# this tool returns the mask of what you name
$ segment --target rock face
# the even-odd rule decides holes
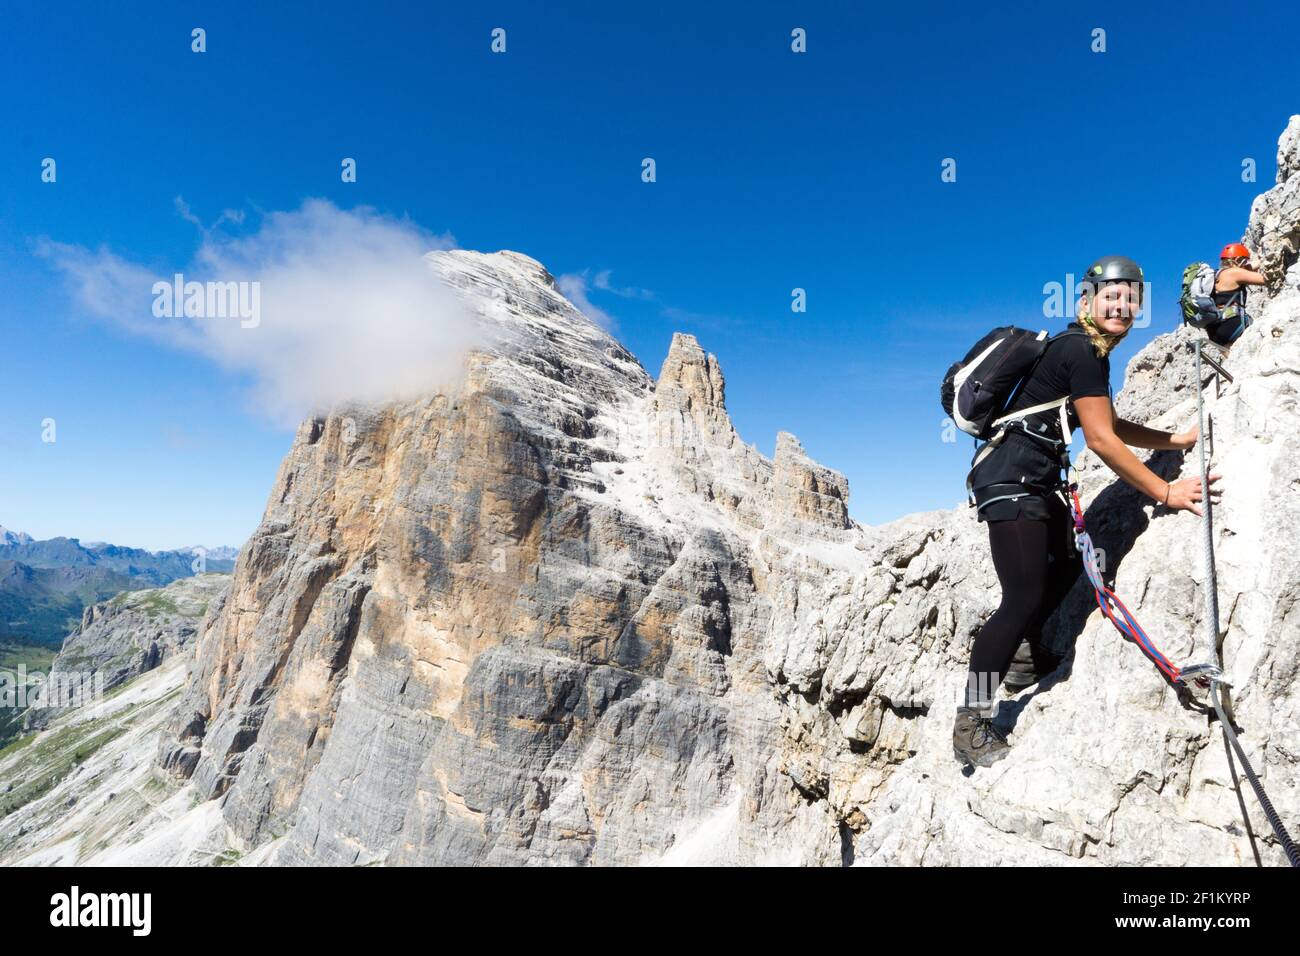
[[[1014,720],[1011,757],[966,777],[951,756],[951,726],[973,636],[1000,600],[985,531],[969,508],[928,512],[870,529],[848,519],[845,478],[807,458],[794,436],[780,434],[772,461],[739,439],[726,412],[722,370],[691,336],[677,334],[657,379],[566,301],[539,263],[515,253],[432,252],[428,261],[501,335],[469,358],[464,385],[417,402],[341,410],[303,424],[278,476],[261,526],[240,555],[229,596],[203,631],[189,684],[159,748],[159,766],[219,806],[235,850],[261,862],[300,864],[763,862],[818,864],[1228,864],[1252,860],[1218,730],[1109,626],[1083,580],[1046,626],[1071,657],[1056,676],[1003,705]],[[1256,321],[1227,359],[1236,381],[1205,396],[1214,424],[1214,458],[1227,490],[1215,518],[1224,660],[1243,740],[1282,817],[1300,820],[1300,564],[1287,545],[1300,535],[1300,309],[1294,251],[1297,120],[1291,122],[1278,186],[1256,202],[1247,236],[1290,272],[1271,295],[1252,299]],[[1200,527],[1195,515],[1153,509],[1087,451],[1077,463],[1088,523],[1119,593],[1172,660],[1185,658],[1202,623]],[[1123,417],[1171,431],[1195,422],[1194,331],[1160,335],[1131,360],[1117,409]],[[1139,452],[1164,476],[1196,474],[1195,455]],[[1245,795],[1262,860],[1283,858],[1251,794]]]
[[[721,371],[690,336],[677,336],[657,384],[623,348],[565,301],[541,265],[517,254],[433,253],[429,262],[503,331],[500,348],[473,354],[462,390],[380,410],[352,409],[304,424],[276,482],[263,523],[241,554],[226,609],[204,637],[173,740],[163,744],[162,766],[192,779],[202,797],[223,797],[226,822],[247,848],[282,834],[278,862],[628,862],[661,856],[702,826],[724,833],[724,845],[701,845],[703,857],[805,859],[805,848],[777,836],[792,820],[821,811],[807,806],[780,771],[780,710],[766,677],[763,654],[772,604],[761,595],[771,569],[754,548],[758,537],[801,538],[856,555],[854,541],[825,542],[825,535],[847,533],[844,480],[808,460],[792,437],[783,438],[775,464],[740,441],[726,416]]]
[[[124,592],[111,599],[85,608],[80,626],[67,637],[51,668],[50,683],[59,683],[66,675],[78,674],[78,681],[95,674],[104,692],[112,691],[123,683],[160,665],[163,661],[185,650],[197,632],[205,612],[218,612],[231,578],[226,574],[209,573],[179,580],[163,588]],[[25,714],[24,728],[28,731],[43,728],[64,709],[51,701],[34,707]]]
[[[1282,136],[1278,145],[1276,187],[1258,196],[1254,203],[1244,241],[1252,251],[1254,264],[1270,279],[1270,291],[1276,294],[1283,288],[1290,269],[1300,255],[1300,116],[1293,116]]]

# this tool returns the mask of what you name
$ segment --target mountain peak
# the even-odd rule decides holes
[[[705,353],[693,335],[675,332],[654,389],[658,418],[668,426],[663,443],[670,446],[679,446],[683,443],[682,432],[687,429],[705,443],[726,448],[732,447],[737,439],[725,407],[725,382],[719,363],[714,355]]]
[[[32,543],[34,539],[29,535],[23,532],[13,532],[0,525],[0,545],[23,545]]]

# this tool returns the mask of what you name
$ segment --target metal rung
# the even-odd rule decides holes
[[[1220,375],[1230,384],[1234,381],[1233,377],[1221,364],[1211,357],[1202,349],[1202,359],[1206,362]]]

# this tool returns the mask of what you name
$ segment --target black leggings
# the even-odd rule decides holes
[[[1058,655],[1043,645],[1041,627],[1070,590],[1082,571],[1082,560],[1073,542],[1072,521],[1065,503],[1054,495],[1048,497],[1051,519],[1020,518],[988,522],[992,556],[1002,589],[1001,605],[979,630],[972,647],[966,695],[967,706],[988,706],[1023,639],[1028,639],[1036,668],[1041,670],[1056,663]]]

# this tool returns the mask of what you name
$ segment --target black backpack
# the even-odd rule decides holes
[[[1068,397],[1035,407],[1019,410],[1013,415],[1002,414],[1012,405],[1045,352],[1048,344],[1065,335],[1086,334],[1082,329],[1067,329],[1050,337],[1046,330],[1035,332],[1015,326],[1004,326],[993,330],[979,340],[962,359],[949,367],[941,386],[941,404],[958,428],[980,440],[988,440],[1012,420],[1062,404]]]

